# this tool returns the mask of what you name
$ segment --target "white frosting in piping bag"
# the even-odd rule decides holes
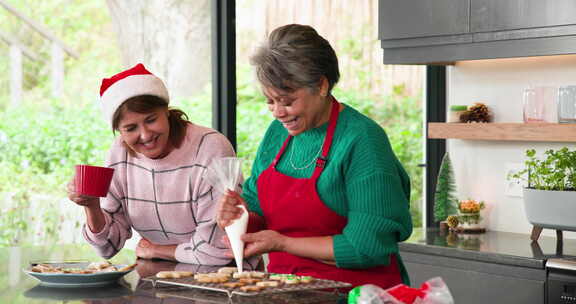
[[[226,232],[231,245],[237,267],[239,273],[242,273],[243,269],[243,257],[244,243],[241,239],[241,236],[246,233],[248,224],[248,213],[246,209],[242,204],[238,206],[243,209],[242,215],[231,224],[225,227]]]

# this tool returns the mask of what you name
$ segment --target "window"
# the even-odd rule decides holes
[[[421,226],[423,222],[423,169],[419,166],[423,161],[423,118],[422,85],[425,74],[425,68],[421,66],[382,65],[382,52],[377,35],[377,1],[328,1],[272,0],[268,1],[236,0],[236,42],[237,92],[238,96],[237,119],[238,154],[248,160],[244,165],[244,174],[248,177],[251,161],[255,157],[259,142],[272,118],[268,111],[249,62],[249,56],[257,45],[266,38],[268,33],[278,26],[293,23],[309,24],[331,43],[339,58],[341,79],[333,93],[339,101],[349,104],[378,122],[386,131],[396,154],[411,177],[412,187],[411,204],[414,226]]]

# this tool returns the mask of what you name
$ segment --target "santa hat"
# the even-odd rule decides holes
[[[153,95],[161,98],[169,102],[169,94],[162,80],[154,75],[145,68],[143,64],[140,63],[129,69],[119,73],[109,78],[103,79],[100,90],[101,103],[104,116],[107,121],[112,125],[113,116],[116,111],[124,102],[130,98],[142,95]]]

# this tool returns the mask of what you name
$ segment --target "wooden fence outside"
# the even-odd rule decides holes
[[[69,47],[57,37],[50,32],[45,26],[29,18],[4,1],[0,0],[0,5],[12,15],[16,17],[42,36],[51,43],[50,60],[51,73],[50,75],[52,86],[52,96],[59,97],[63,95],[64,72],[64,59],[65,53],[77,59],[79,54]],[[29,49],[16,38],[7,33],[0,32],[0,40],[9,45],[10,77],[10,105],[15,106],[19,104],[22,98],[23,78],[23,55],[31,60],[37,61],[41,60],[39,55],[32,50]]]
[[[237,37],[238,61],[247,62],[247,58],[258,42],[262,41],[271,30],[283,24],[296,23],[313,25],[322,36],[330,41],[339,56],[342,77],[339,87],[365,91],[371,95],[389,95],[396,86],[403,86],[405,94],[416,95],[421,93],[424,73],[422,66],[383,65],[382,52],[378,38],[378,0],[364,0],[358,1],[338,0],[237,0]],[[52,96],[61,96],[63,91],[64,71],[63,59],[66,54],[75,58],[79,55],[46,29],[46,27],[23,15],[4,1],[0,0],[0,6],[33,29],[51,43],[50,62],[52,89]],[[7,44],[10,61],[10,100],[12,105],[18,104],[22,96],[23,68],[23,60],[39,60],[39,55],[28,49],[14,37],[0,31],[0,42]]]
[[[405,93],[412,95],[420,94],[423,86],[424,66],[392,65],[383,65],[383,52],[378,39],[378,0],[363,0],[359,1],[341,0],[238,0],[237,5],[237,32],[238,54],[239,60],[248,61],[247,57],[255,45],[255,41],[262,41],[270,31],[279,26],[292,23],[307,24],[312,26],[331,43],[339,57],[342,80],[338,86],[360,90],[367,90],[374,95],[387,95],[397,86],[405,86]],[[248,38],[241,40],[245,33]]]

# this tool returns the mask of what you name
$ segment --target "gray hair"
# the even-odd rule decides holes
[[[329,42],[317,33],[315,29],[307,25],[291,24],[277,28],[271,32],[268,39],[251,57],[251,63],[255,68],[256,75],[261,84],[265,86],[271,86],[283,90],[291,91],[301,88],[317,90],[323,75],[328,79],[328,94],[338,81],[340,76],[337,57]]]

